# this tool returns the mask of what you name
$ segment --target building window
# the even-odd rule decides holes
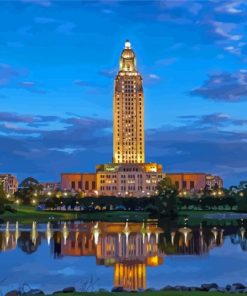
[[[183,181],[182,184],[183,189],[186,189],[187,187],[187,182],[185,181]]]
[[[74,189],[75,189],[75,181],[72,181],[71,184],[71,188]]]
[[[195,187],[195,182],[194,181],[190,181],[190,189],[194,189]]]
[[[89,182],[87,180],[85,183],[85,190],[89,190]]]
[[[80,180],[78,183],[78,189],[82,189],[82,182]]]
[[[95,190],[96,188],[96,186],[95,181],[92,181],[92,190]]]

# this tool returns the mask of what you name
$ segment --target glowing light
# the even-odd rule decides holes
[[[192,230],[186,227],[182,227],[184,228],[180,228],[179,231],[181,233],[184,235],[184,242],[186,246],[188,242],[188,236],[191,231]]]
[[[131,44],[129,40],[126,40],[125,45],[125,49],[130,49],[131,48]]]
[[[18,239],[20,236],[19,228],[19,224],[17,220],[16,222],[15,229],[15,240],[17,244]]]
[[[98,221],[94,226],[93,228],[93,232],[94,240],[95,245],[97,245],[99,240],[100,230],[98,225]]]
[[[6,223],[5,236],[6,246],[8,246],[9,241],[10,237],[9,226],[9,222]]]
[[[47,228],[46,232],[47,242],[49,246],[50,244],[50,242],[52,237],[52,233],[51,226],[50,222],[47,223]]]
[[[210,231],[213,233],[215,241],[217,240],[218,231],[216,227],[215,227]]]
[[[37,235],[37,225],[35,221],[33,221],[32,226],[31,235],[31,239],[34,245],[36,245]]]
[[[67,240],[69,233],[66,222],[65,222],[63,226],[62,232],[64,240],[64,245],[66,245]]]

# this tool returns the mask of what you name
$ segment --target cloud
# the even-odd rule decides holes
[[[219,101],[234,102],[247,101],[247,70],[241,70],[234,73],[227,73],[211,74],[201,87],[199,87],[191,91],[190,94],[194,96],[200,96],[204,98]]]
[[[219,175],[224,178],[226,186],[233,184],[237,184],[241,179],[245,179],[247,168],[247,161],[245,155],[247,152],[247,144],[243,141],[247,135],[246,133],[238,132],[229,132],[218,129],[201,126],[188,126],[165,128],[167,127],[146,131],[146,161],[156,161],[164,164],[164,170],[171,172],[205,172]]]
[[[156,83],[161,79],[159,75],[152,73],[144,75],[144,77],[143,77],[146,84],[151,84]]]
[[[111,161],[112,151],[112,121],[106,119],[91,117],[82,117],[78,115],[69,114],[65,117],[20,114],[14,113],[0,112],[0,154],[6,156],[1,161],[1,171],[10,171],[16,173],[20,179],[30,174],[42,180],[58,180],[61,172],[68,171],[94,171],[96,163],[107,163]],[[172,126],[146,130],[146,161],[156,161],[164,164],[164,171],[199,171],[222,175],[225,179],[227,185],[233,184],[244,178],[247,170],[247,162],[246,158],[247,148],[247,131],[237,131],[227,130],[228,127],[235,126],[241,127],[247,125],[247,120],[243,119],[233,118],[229,115],[224,113],[214,113],[200,116],[194,115],[184,115],[179,118],[184,121],[178,127]],[[46,123],[46,128],[42,125]]]
[[[25,134],[39,134],[44,131],[42,131],[37,129],[37,128],[50,126],[49,125],[52,123],[61,121],[60,117],[55,116],[51,116],[31,115],[26,115],[10,112],[0,112],[0,123],[1,125],[0,130],[3,134],[7,134],[12,133],[17,130]]]
[[[67,21],[67,22],[62,23],[56,28],[56,32],[68,35],[72,33],[73,29],[77,26],[72,22]]]
[[[40,94],[44,94],[47,93],[43,90],[39,88],[38,87],[36,83],[31,81],[24,81],[20,83],[20,87],[30,92]]]
[[[13,79],[22,75],[23,75],[23,71],[22,70],[18,70],[14,68],[10,65],[6,64],[0,64],[0,86],[4,86],[11,82]]]
[[[0,115],[0,153],[5,156],[0,165],[2,171],[6,171],[16,173],[21,180],[24,176],[32,175],[44,180],[51,179],[59,179],[61,171],[73,171],[94,170],[96,164],[102,161],[109,162],[111,158],[111,145],[112,137],[109,129],[111,126],[111,121],[87,117],[67,117],[65,118],[53,116],[49,117],[40,115],[24,115],[13,113],[4,113]],[[45,130],[42,125],[44,123],[50,124]],[[29,128],[35,124],[37,128]],[[58,123],[60,127],[57,127]]]
[[[84,87],[90,87],[94,86],[94,83],[86,82],[88,81],[84,81],[77,79],[79,80],[75,80],[74,83],[79,86]]]
[[[226,39],[230,41],[238,41],[242,39],[243,37],[242,35],[238,34],[234,34],[233,31],[237,28],[237,24],[224,22],[214,21],[213,20],[212,25],[214,29],[214,32],[224,39]]]
[[[224,3],[220,5],[215,8],[215,12],[216,11],[223,13],[237,15],[242,14],[244,11],[242,7],[242,3],[243,4],[246,2],[243,0],[232,0],[234,1],[222,2]]]
[[[52,5],[52,1],[50,0],[21,0],[21,2],[29,4],[34,4],[44,7],[50,7]]]
[[[45,90],[41,89],[37,83],[32,81],[21,81],[25,75],[26,77],[28,73],[29,72],[25,69],[18,69],[13,67],[13,66],[6,64],[0,64],[0,86],[4,87],[5,88],[9,88],[24,89],[30,92],[38,94],[46,94]]]
[[[156,64],[162,66],[168,66],[173,64],[177,62],[178,58],[176,57],[170,57],[172,58],[168,58],[162,59],[157,61]]]
[[[155,80],[159,80],[160,78],[158,75],[154,74],[148,74],[147,77],[148,79]]]
[[[105,77],[110,78],[114,78],[116,76],[117,72],[117,70],[113,69],[107,69],[99,71],[99,74]]]
[[[55,23],[59,21],[53,18],[43,17],[35,17],[34,20],[35,23],[44,24],[46,24]]]
[[[179,116],[178,118],[182,120],[187,126],[191,125],[195,127],[201,127],[199,128],[206,127],[220,128],[224,127],[237,126],[241,127],[242,126],[247,125],[247,119],[240,119],[232,118],[229,114],[223,113],[211,113],[213,114],[208,114],[199,116],[193,115],[187,115]]]

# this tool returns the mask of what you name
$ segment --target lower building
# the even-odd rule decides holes
[[[81,192],[86,196],[96,196],[98,195],[97,191],[96,180],[96,174],[94,173],[62,173],[61,176],[61,186],[62,190],[68,191]]]
[[[165,175],[162,171],[162,166],[156,163],[134,164],[129,164],[126,163],[122,164],[104,164],[96,166],[96,173],[61,173],[61,186],[63,190],[81,191],[87,196],[107,196],[130,197],[152,196],[157,193],[157,185],[159,181],[163,179]]]
[[[211,189],[219,189],[223,187],[223,180],[218,176],[214,176],[209,174],[201,173],[169,173],[165,175],[170,178],[172,182],[177,188],[180,192],[182,191],[191,193],[195,193],[200,191],[206,188]]]
[[[96,169],[96,176],[97,190],[99,195],[104,196],[134,197],[151,196],[157,194],[157,185],[159,181],[163,179],[165,175],[162,171],[162,166],[158,164],[154,163],[136,164],[129,164],[125,163],[123,164],[110,164],[98,165]]]
[[[220,177],[204,173],[171,173],[165,174],[162,170],[162,165],[154,163],[147,163],[143,164],[133,163],[129,164],[126,163],[122,164],[107,164],[97,165],[96,169],[96,173],[61,173],[61,189],[70,191],[81,192],[86,196],[106,196],[129,197],[153,196],[157,194],[157,184],[166,176],[170,178],[172,182],[180,192],[189,193],[196,193],[206,188],[210,190],[219,189],[223,188],[223,181]]]
[[[5,173],[7,174],[0,174],[0,183],[4,184],[3,185],[3,189],[6,194],[13,194],[17,191],[18,187],[18,182],[16,176],[15,176],[11,174]]]
[[[42,182],[38,184],[42,185],[43,189],[42,188],[43,193],[45,193],[55,191],[60,189],[61,187],[61,186],[60,182]]]

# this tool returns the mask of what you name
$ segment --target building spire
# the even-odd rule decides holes
[[[127,39],[125,42],[125,49],[131,49],[131,44],[129,40]]]
[[[120,60],[120,71],[127,72],[136,72],[136,58],[134,53],[131,47],[131,44],[129,40],[126,40],[125,42],[125,46],[122,52]]]

